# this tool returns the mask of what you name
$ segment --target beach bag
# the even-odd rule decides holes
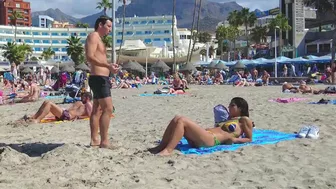
[[[215,124],[222,123],[220,122],[225,122],[229,117],[229,113],[228,109],[224,106],[220,104],[218,105],[217,105],[213,108],[214,116],[214,120]]]

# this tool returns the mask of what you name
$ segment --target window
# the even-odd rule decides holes
[[[122,35],[122,32],[118,32],[117,36],[118,35]]]
[[[80,33],[80,36],[87,36],[87,34],[85,33]]]
[[[133,35],[133,32],[131,31],[127,31],[126,35]]]
[[[172,23],[172,20],[167,20],[166,23]]]
[[[129,25],[131,23],[129,21],[125,21],[125,24]]]
[[[163,22],[163,20],[158,20],[157,23],[162,24]]]
[[[50,41],[48,40],[43,40],[43,43],[50,43]]]
[[[43,37],[44,36],[48,36],[50,34],[46,32],[42,32]]]
[[[160,38],[154,38],[154,41],[161,41]]]
[[[171,32],[169,30],[165,30],[164,32],[165,34],[169,34]]]
[[[40,43],[40,40],[33,40],[35,44],[36,43]]]
[[[59,33],[52,33],[52,36],[59,36]]]
[[[61,33],[61,36],[69,36],[68,33]]]
[[[153,20],[149,21],[150,24],[154,24],[155,22],[155,20]]]
[[[143,33],[140,31],[136,31],[136,35],[141,35]]]
[[[67,40],[62,40],[61,43],[63,44],[67,44],[68,43]]]
[[[59,51],[59,48],[53,48],[52,50],[56,52]]]
[[[145,43],[147,44],[152,42],[152,40],[150,39],[145,39],[144,42]]]
[[[117,43],[122,43],[122,40],[121,39],[117,39]]]
[[[152,34],[152,32],[150,31],[145,31],[145,34]]]
[[[154,31],[153,34],[161,34],[161,31]]]
[[[169,42],[171,42],[171,39],[169,38],[164,38],[164,41]]]
[[[18,2],[16,5],[16,8],[20,8],[20,4]]]
[[[34,51],[41,51],[41,48],[34,48]]]
[[[62,48],[61,50],[62,52],[66,52],[67,50],[67,48]]]
[[[52,40],[52,43],[55,44],[59,44],[59,41],[57,40]]]
[[[147,21],[141,21],[141,24],[147,24]]]
[[[140,24],[138,23],[140,22],[136,21],[132,23],[135,25]]]

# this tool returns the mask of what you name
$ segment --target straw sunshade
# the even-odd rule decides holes
[[[57,73],[59,73],[60,70],[56,67],[53,67],[50,71],[52,74]]]
[[[90,71],[90,69],[86,64],[82,63],[80,64],[75,67],[77,70]]]
[[[132,61],[128,61],[128,62],[122,65],[122,69],[127,70],[138,71],[139,69],[139,67],[136,63]]]
[[[222,70],[223,69],[228,70],[229,69],[225,64],[220,62],[221,63],[217,63],[215,66],[216,69],[221,69]]]
[[[137,71],[144,73],[146,72],[142,65],[135,60],[131,60],[138,66],[139,69]]]
[[[63,72],[67,72],[71,73],[75,72],[75,68],[71,66],[62,66],[61,71]]]
[[[152,69],[164,71],[165,73],[165,71],[169,71],[170,69],[170,68],[166,63],[161,60],[158,60],[156,63],[151,66]]]
[[[233,67],[233,69],[245,69],[246,67],[242,62],[238,61]]]
[[[193,71],[197,71],[197,70],[193,64],[192,63],[188,63],[186,64],[180,69],[178,70],[181,71],[187,71],[192,72]]]
[[[28,67],[25,67],[21,72],[21,73],[26,74],[32,74],[35,72]]]

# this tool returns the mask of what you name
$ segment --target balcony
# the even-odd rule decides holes
[[[304,7],[304,15],[305,19],[316,19],[317,17],[316,11],[318,10],[308,7]]]

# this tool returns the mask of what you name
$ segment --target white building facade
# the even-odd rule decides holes
[[[67,39],[71,36],[76,36],[80,37],[83,44],[84,45],[88,34],[95,30],[92,28],[59,28],[27,27],[17,27],[16,43],[20,44],[25,43],[29,45],[33,48],[33,56],[40,56],[44,50],[50,47],[55,51],[55,55],[54,59],[63,60],[68,60],[67,51],[66,53]],[[149,46],[151,46],[157,42],[165,42],[169,48],[172,48],[172,16],[155,16],[151,17],[130,17],[125,19],[125,25],[124,40],[137,40],[139,39]],[[0,26],[0,47],[4,45],[8,42],[13,42],[14,38],[15,26]],[[186,41],[180,38],[180,32],[177,28],[176,17],[175,20],[174,30],[175,36],[175,47],[180,50],[185,48]],[[121,23],[122,19],[118,19],[116,23],[116,45],[121,44],[122,32]],[[183,31],[181,35],[186,35],[187,31]],[[187,50],[182,50],[182,52],[187,52]]]

